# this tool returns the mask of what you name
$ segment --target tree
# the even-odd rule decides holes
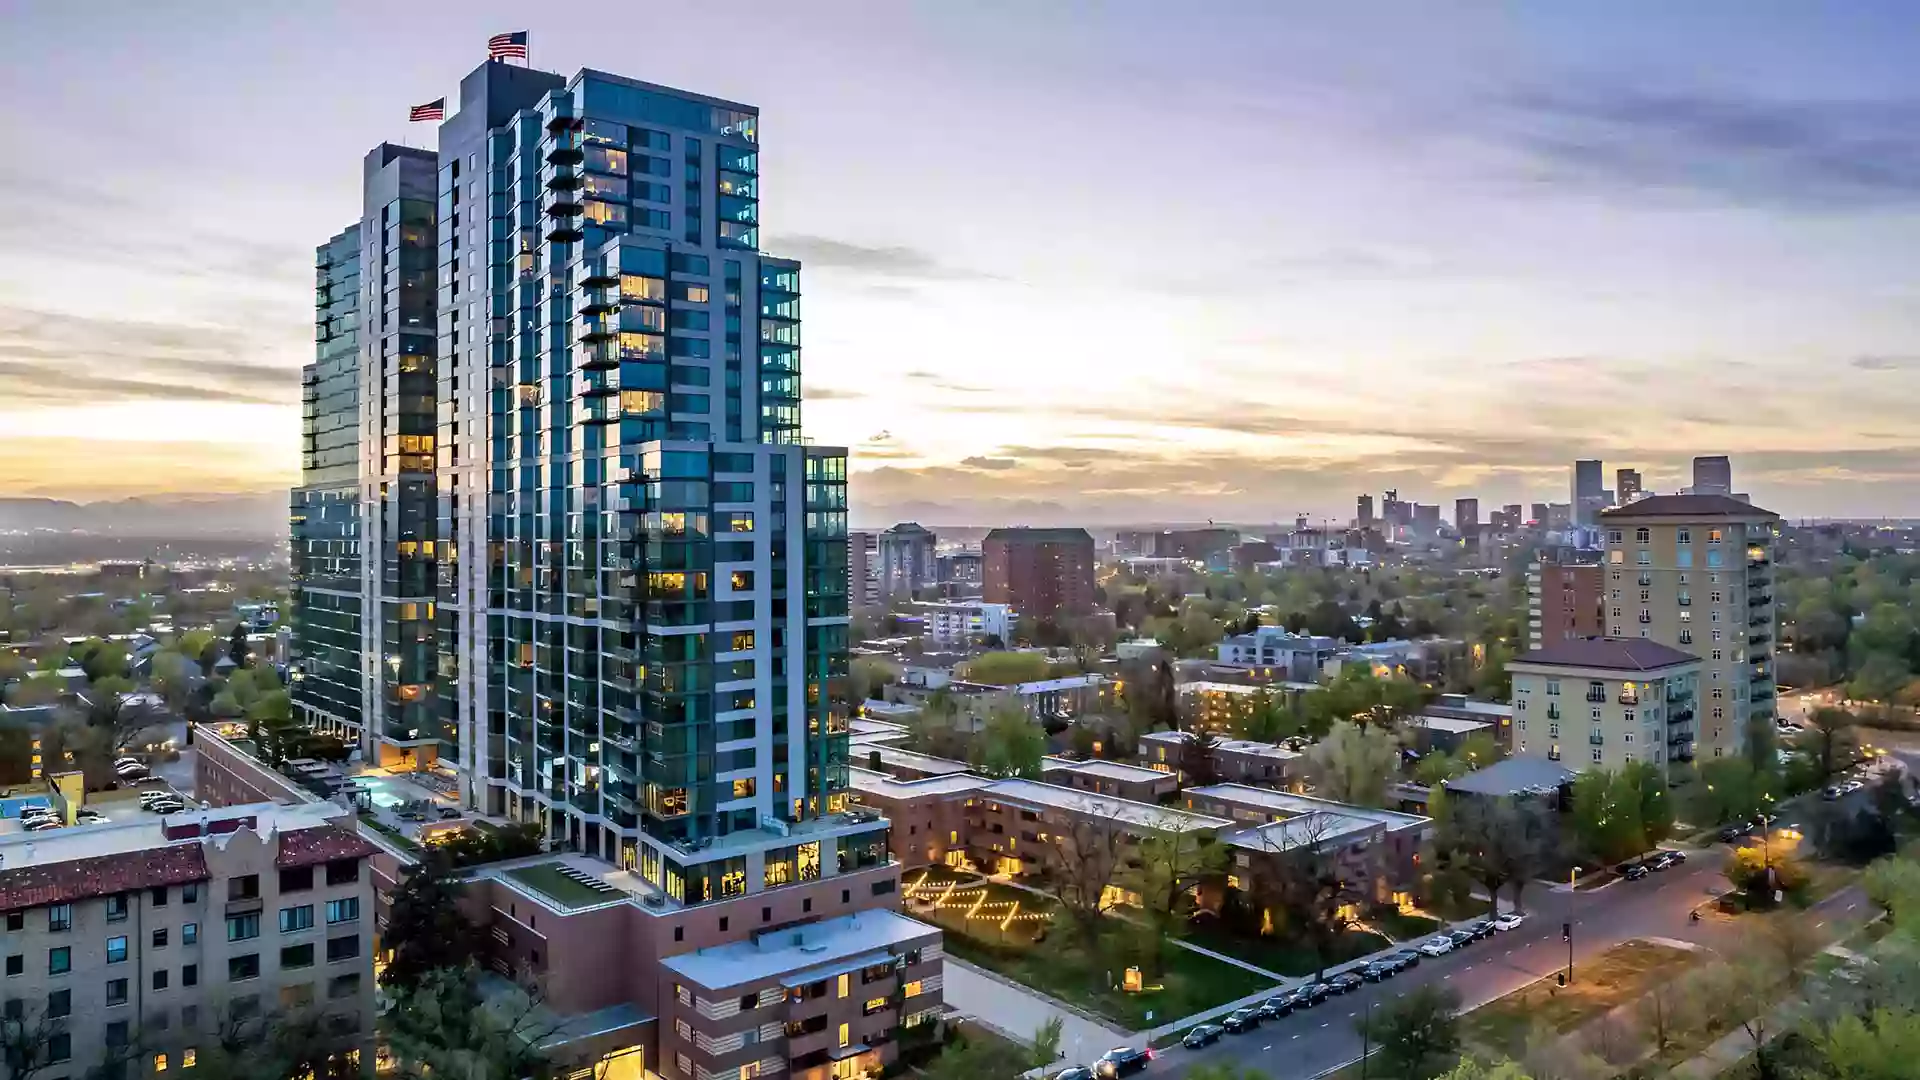
[[[1770,806],[1780,794],[1780,774],[1774,763],[1758,761],[1743,755],[1710,759],[1699,766],[1699,782],[1690,789],[1692,820],[1715,824],[1750,820]]]
[[[49,1050],[55,1037],[68,1032],[67,1020],[49,1015],[45,1009],[36,1005],[27,1007],[18,1015],[0,1019],[0,1065],[7,1080],[31,1080],[56,1064]]]
[[[1813,710],[1809,717],[1816,757],[1820,765],[1822,782],[1841,767],[1841,758],[1852,750],[1853,733],[1859,719],[1845,709],[1823,706]]]
[[[1398,774],[1400,762],[1399,736],[1385,727],[1365,727],[1353,721],[1341,721],[1322,739],[1309,748],[1308,757],[1315,770],[1323,797],[1336,801],[1368,806],[1383,806],[1387,784]]]
[[[1215,756],[1220,740],[1212,731],[1202,729],[1187,732],[1181,742],[1180,762],[1181,782],[1184,787],[1203,787],[1215,783],[1217,779],[1216,760]]]
[[[1462,1061],[1452,1069],[1438,1076],[1435,1080],[1533,1080],[1519,1063],[1504,1059],[1488,1064],[1472,1057]]]
[[[900,678],[900,668],[884,658],[863,656],[854,658],[849,664],[848,697],[851,703],[856,705],[877,696],[885,686]]]
[[[1789,852],[1772,852],[1765,846],[1756,847],[1748,846],[1736,849],[1724,868],[1723,873],[1731,883],[1748,894],[1750,902],[1762,906],[1771,905],[1774,891],[1794,892],[1808,882],[1807,872]]]
[[[1910,858],[1888,856],[1877,860],[1868,866],[1862,878],[1862,884],[1869,898],[1883,909],[1897,929],[1906,930],[1920,924],[1920,861]]]
[[[391,957],[379,980],[384,987],[406,989],[420,987],[432,972],[443,969],[461,969],[473,961],[480,951],[473,927],[457,909],[457,883],[449,857],[431,850],[421,862],[405,869],[392,895],[388,924],[381,941],[391,952]]]
[[[971,1038],[962,1033],[949,1043],[936,1058],[920,1071],[925,1080],[1012,1080],[1033,1068],[1049,1064],[1058,1057],[1058,1034],[1047,1030],[1058,1021],[1049,1021],[1026,1046],[1009,1040],[996,1038]],[[1048,1050],[1049,1040],[1055,1056],[1036,1064],[1035,1059]]]
[[[1232,731],[1236,737],[1262,743],[1276,743],[1286,738],[1301,734],[1303,718],[1263,686],[1248,698],[1244,706],[1235,716]]]
[[[173,649],[161,649],[153,654],[150,664],[151,683],[155,691],[162,695],[169,707],[177,711],[185,709],[194,681],[200,676],[196,665],[181,652]]]
[[[1030,1051],[1028,1059],[1032,1068],[1043,1068],[1051,1064],[1062,1056],[1061,1047],[1064,1023],[1060,1016],[1056,1015],[1046,1020],[1036,1030],[1030,1042]]]
[[[245,622],[237,622],[230,634],[227,647],[228,658],[239,668],[246,668],[251,654]]]
[[[1208,1063],[1192,1067],[1185,1072],[1185,1080],[1268,1080],[1268,1074],[1252,1067],[1238,1068],[1231,1064],[1222,1063],[1218,1064]]]
[[[1192,891],[1203,882],[1218,878],[1226,872],[1229,859],[1227,847],[1208,835],[1192,830],[1153,829],[1138,839],[1134,857],[1118,874],[1125,887],[1140,895],[1143,907],[1155,926],[1153,946],[1149,951],[1157,975],[1161,958],[1160,947],[1187,919],[1193,904]]]
[[[1053,850],[1043,859],[1039,881],[1044,890],[1059,900],[1082,944],[1090,947],[1097,943],[1106,913],[1118,902],[1117,890],[1111,888],[1123,862],[1128,836],[1111,818],[1075,815],[1071,825],[1049,831],[1047,842]]]
[[[1338,958],[1340,943],[1357,923],[1359,908],[1369,899],[1359,883],[1349,879],[1339,859],[1338,834],[1341,828],[1332,815],[1311,814],[1263,828],[1255,834],[1264,848],[1277,854],[1275,873],[1259,875],[1255,883],[1255,902],[1263,908],[1264,918],[1291,939],[1314,949],[1320,978]]]
[[[1047,750],[1046,733],[1024,714],[1012,709],[999,709],[990,714],[974,746],[970,762],[984,774],[996,777],[1015,777],[1038,780],[1041,775],[1041,762]]]
[[[1881,1008],[1866,1016],[1843,1016],[1813,1036],[1811,1042],[1823,1066],[1818,1076],[1837,1080],[1907,1080],[1913,1076],[1920,1059],[1920,1013],[1910,1009]]]
[[[1673,818],[1663,773],[1650,763],[1632,762],[1615,771],[1595,766],[1581,773],[1574,781],[1572,820],[1582,851],[1607,863],[1645,852],[1671,832]]]
[[[1441,750],[1435,750],[1423,756],[1414,767],[1413,776],[1416,782],[1429,787],[1437,786],[1448,780],[1465,774],[1470,769],[1463,760],[1456,758]]]
[[[1327,732],[1340,721],[1351,721],[1367,727],[1397,728],[1407,717],[1415,715],[1428,703],[1428,690],[1402,675],[1379,679],[1365,662],[1343,664],[1338,674],[1306,699],[1309,730]]]
[[[1379,1045],[1376,1053],[1387,1076],[1410,1078],[1429,1078],[1458,1060],[1461,1042],[1458,1027],[1458,995],[1449,989],[1429,984],[1417,988],[1373,1010],[1370,1019],[1363,1019],[1355,1025],[1364,1036]]]
[[[1537,875],[1552,855],[1557,825],[1550,810],[1537,800],[1465,798],[1449,801],[1436,846],[1442,853],[1453,856],[1483,886],[1497,906],[1501,886],[1512,882],[1514,910],[1523,910],[1524,885]]]
[[[428,971],[416,984],[389,988],[389,1001],[382,1014],[383,1026],[403,1078],[431,1077],[449,1080],[553,1080],[574,1074],[575,1063],[551,1056],[542,1048],[562,1027],[544,1007],[540,992],[518,985],[511,991],[481,991],[475,970],[465,966]]]
[[[1483,768],[1503,760],[1506,755],[1504,749],[1495,737],[1484,733],[1471,735],[1463,741],[1454,756],[1465,763],[1468,770]]]
[[[1008,652],[987,653],[965,663],[963,670],[967,681],[999,686],[1039,681],[1048,677],[1051,665],[1046,656],[1037,652]]]

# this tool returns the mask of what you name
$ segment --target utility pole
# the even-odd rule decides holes
[[[1572,984],[1574,976],[1574,966],[1573,943],[1571,932],[1571,921],[1563,922],[1563,939],[1567,945],[1567,962],[1566,981],[1568,985]]]
[[[1363,1051],[1361,1059],[1361,1080],[1368,1080],[1368,1060],[1370,1056],[1370,1024],[1372,999],[1369,993],[1365,1006],[1365,1016],[1361,1030],[1363,1035]]]

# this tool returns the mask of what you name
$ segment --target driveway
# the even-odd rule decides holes
[[[942,993],[945,1005],[959,1013],[974,1016],[1004,1034],[1017,1039],[1030,1039],[1039,1026],[1055,1016],[1062,1020],[1061,1048],[1067,1063],[1089,1063],[1112,1048],[1130,1044],[1128,1033],[1058,1007],[1051,999],[993,975],[948,954],[944,957]]]

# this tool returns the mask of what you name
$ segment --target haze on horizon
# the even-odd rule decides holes
[[[1618,3],[1312,6],[1213,1],[1172,19],[1165,4],[740,4],[608,11],[593,32],[527,3],[264,5],[8,0],[0,214],[0,494],[89,499],[146,493],[266,491],[297,479],[298,369],[312,356],[311,252],[357,213],[360,156],[380,139],[431,145],[431,125],[406,125],[405,106],[455,92],[494,31],[529,28],[535,65],[564,73],[591,66],[756,104],[762,111],[765,248],[804,259],[808,433],[853,447],[855,518],[863,522],[1270,520],[1351,513],[1353,493],[1393,486],[1420,502],[1564,500],[1573,457],[1642,468],[1650,487],[1672,490],[1693,453],[1731,453],[1738,487],[1788,516],[1920,515],[1920,287],[1911,253],[1920,247],[1920,74],[1909,58],[1920,10],[1906,3]]]

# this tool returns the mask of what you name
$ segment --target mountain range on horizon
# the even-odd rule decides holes
[[[41,497],[0,497],[0,534],[45,531],[152,537],[224,536],[267,539],[285,537],[288,528],[289,494],[283,490],[241,493],[157,495],[79,502]]]

